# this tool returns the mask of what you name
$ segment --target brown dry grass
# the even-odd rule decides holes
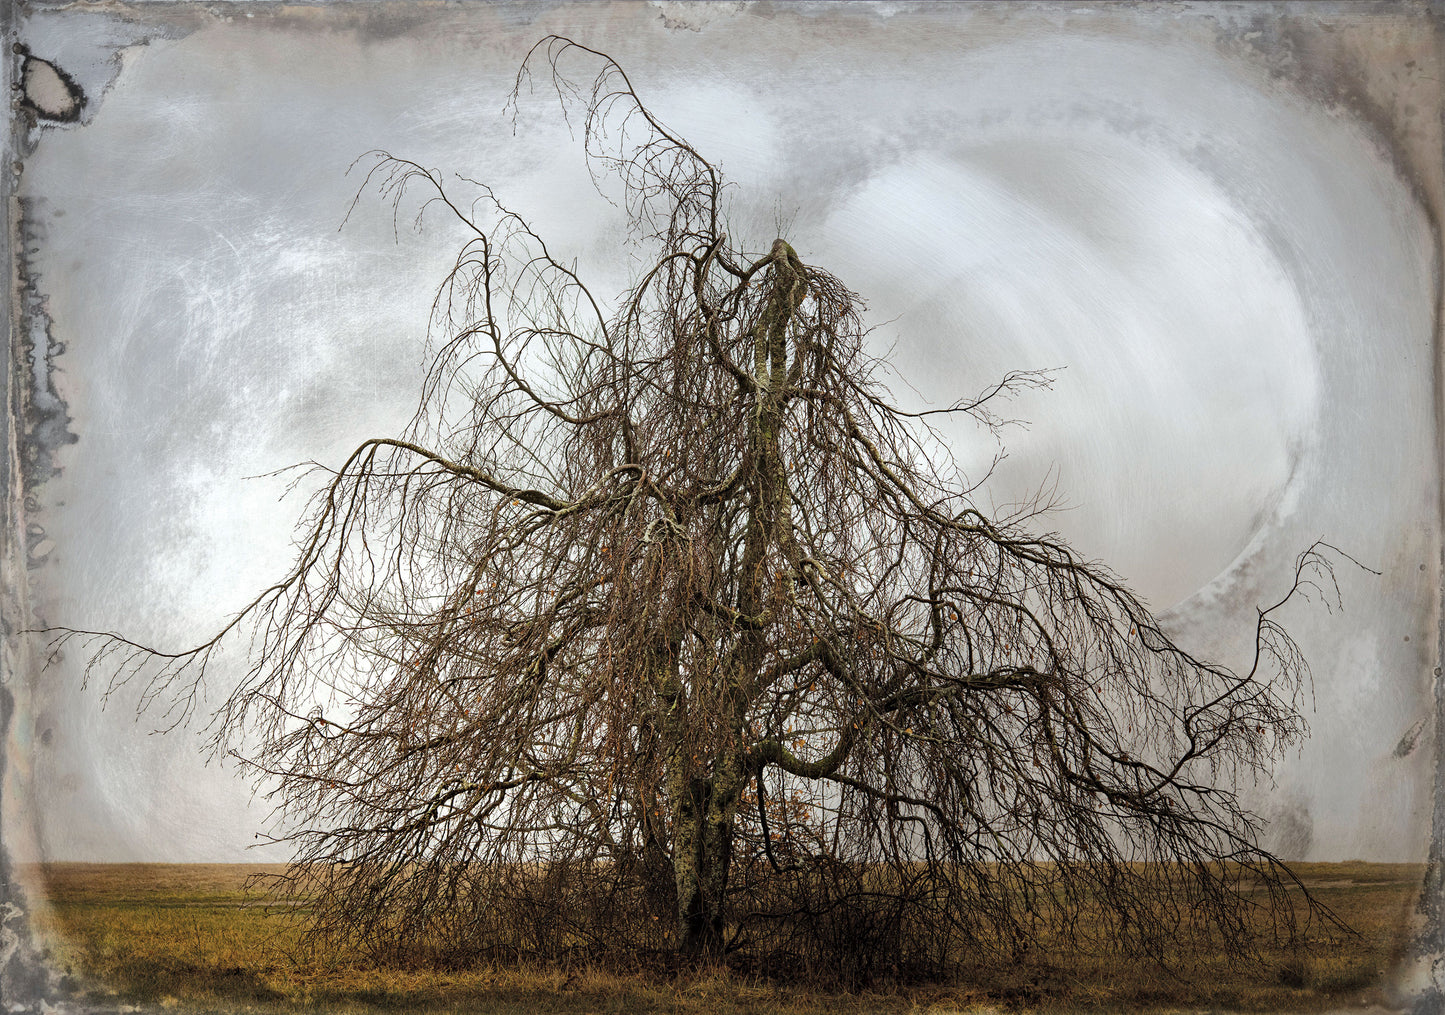
[[[78,990],[95,998],[156,1003],[198,1012],[287,1012],[318,1009],[341,1012],[612,1012],[737,1013],[986,1012],[990,1011],[1095,1012],[1306,1011],[1353,1007],[1386,1001],[1390,971],[1402,956],[1424,869],[1418,864],[1304,864],[1296,868],[1313,892],[1359,933],[1355,938],[1320,934],[1295,951],[1269,950],[1262,965],[1233,967],[1216,955],[1180,955],[1180,967],[1190,971],[1187,983],[1124,955],[1098,957],[1056,953],[1018,964],[978,966],[952,986],[848,995],[822,995],[746,978],[723,968],[697,970],[678,976],[584,968],[489,967],[457,971],[397,968],[359,962],[354,956],[300,949],[300,920],[246,888],[247,875],[266,868],[225,865],[50,865],[29,873],[51,902],[37,929]]]

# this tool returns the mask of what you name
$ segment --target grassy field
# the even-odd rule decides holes
[[[1305,864],[1296,868],[1313,892],[1358,932],[1358,938],[1318,939],[1300,951],[1268,955],[1263,965],[1233,968],[1204,955],[1192,964],[1206,973],[1184,983],[1138,961],[1049,954],[1029,963],[979,968],[957,985],[894,992],[823,996],[747,979],[723,969],[705,969],[676,977],[585,968],[568,970],[503,967],[447,972],[374,966],[345,955],[300,950],[299,919],[246,888],[247,875],[264,868],[223,865],[51,865],[27,872],[27,881],[43,890],[51,905],[37,920],[42,939],[76,991],[97,1001],[157,1004],[182,1011],[279,1013],[296,1011],[533,1013],[538,1012],[804,1013],[1037,1011],[1042,1012],[1267,1012],[1345,1009],[1388,1001],[1389,974],[1402,955],[1423,872],[1419,865]]]

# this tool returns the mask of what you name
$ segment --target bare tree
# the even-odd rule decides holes
[[[243,757],[272,791],[297,857],[286,884],[309,902],[318,929],[382,950],[425,941],[541,953],[611,939],[634,949],[792,957],[851,947],[874,961],[937,970],[966,948],[1012,951],[1106,937],[1153,950],[1195,930],[1247,951],[1261,915],[1276,934],[1297,930],[1289,869],[1258,844],[1259,823],[1235,794],[1304,732],[1297,701],[1307,667],[1274,615],[1292,595],[1331,589],[1329,562],[1310,548],[1279,603],[1259,612],[1253,665],[1237,673],[1181,649],[1118,577],[1061,542],[981,514],[923,414],[896,408],[866,343],[860,298],[781,239],[756,249],[725,233],[719,170],[648,112],[621,68],[606,55],[554,36],[534,48],[517,81],[542,61],[565,104],[585,111],[585,149],[595,175],[619,183],[647,268],[611,303],[483,185],[464,203],[436,171],[381,154],[368,181],[397,203],[414,190],[469,232],[435,305],[443,336],[409,431],[365,441],[325,482],[301,528],[297,563],[212,641],[175,655],[102,634],[93,661],[115,683],[142,673],[147,698],[186,718],[218,644],[253,628],[249,671],[215,715],[215,745]],[[999,426],[992,400],[1045,379],[1017,372],[976,398],[935,411]],[[589,89],[565,73],[579,62],[597,71]]]

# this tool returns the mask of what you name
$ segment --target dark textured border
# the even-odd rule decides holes
[[[38,124],[58,126],[81,121],[90,104],[79,83],[41,54],[31,54],[19,43],[19,24],[29,10],[58,6],[23,0],[0,0],[0,21],[4,27],[4,67],[10,93],[10,113],[1,178],[8,225],[0,242],[11,273],[3,298],[10,361],[0,428],[6,457],[0,489],[0,709],[0,814],[13,814],[29,805],[30,786],[17,785],[13,752],[19,749],[16,724],[27,721],[32,647],[21,633],[31,619],[26,578],[32,552],[43,558],[43,533],[27,532],[25,515],[38,491],[55,470],[53,452],[74,439],[66,410],[49,381],[49,366],[60,348],[35,344],[49,339],[43,308],[23,262],[27,221],[15,195],[15,182]],[[1255,30],[1247,42],[1239,32],[1220,44],[1242,49],[1302,92],[1367,124],[1413,189],[1433,234],[1435,250],[1434,377],[1436,462],[1445,462],[1445,251],[1441,234],[1445,200],[1440,181],[1445,149],[1402,137],[1403,125],[1369,96],[1368,67],[1345,68],[1330,59],[1348,49],[1325,44],[1322,21],[1411,20],[1434,39],[1437,70],[1445,71],[1445,0],[1355,3],[1298,1],[1254,4],[1175,0],[1158,3],[1096,4],[1144,14],[1153,9],[1167,17],[1248,14]],[[1402,970],[1401,999],[1417,1015],[1445,1012],[1445,682],[1438,664],[1445,660],[1445,625],[1437,631],[1435,679],[1434,782],[1431,850],[1418,913],[1420,924],[1408,969]],[[0,1008],[39,1012],[57,998],[58,982],[30,941],[24,893],[13,877],[5,827],[0,823]],[[132,21],[138,29],[176,35],[243,7],[280,15],[286,8],[281,4],[178,2],[131,4],[102,2],[89,5],[97,14]],[[312,22],[323,6],[326,21],[389,22],[396,33],[429,16],[431,5],[340,0],[322,2],[289,4],[309,8]],[[24,91],[30,75],[49,72],[63,92],[58,103]],[[548,4],[514,4],[519,20],[528,20]],[[1438,493],[1438,536],[1445,537],[1445,484]],[[1437,604],[1445,601],[1445,547],[1438,568]],[[1029,0],[1005,6],[1036,10],[1056,5]],[[1438,122],[1445,105],[1437,93],[1434,115]],[[834,4],[818,4],[810,13],[817,15]]]

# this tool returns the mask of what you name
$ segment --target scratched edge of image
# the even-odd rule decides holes
[[[0,635],[0,732],[5,742],[0,757],[0,1001],[7,1011],[38,1011],[60,995],[60,980],[33,934],[31,916],[45,903],[36,885],[26,883],[12,860],[17,839],[32,837],[36,787],[29,778],[30,691],[35,672],[32,640],[25,632],[33,623],[28,584],[30,542],[26,534],[27,496],[47,478],[40,474],[54,467],[48,456],[39,462],[34,423],[38,412],[59,420],[63,431],[68,422],[63,403],[38,406],[38,372],[49,373],[49,350],[42,350],[37,364],[29,304],[37,297],[24,262],[25,222],[16,190],[25,152],[30,148],[35,111],[23,103],[20,24],[26,10],[21,0],[0,0],[8,120],[0,173],[7,225],[0,243],[9,272],[2,302],[9,349],[4,418],[0,420],[5,456],[0,517]]]
[[[1435,725],[1431,834],[1424,880],[1416,910],[1419,926],[1408,961],[1415,963],[1417,986],[1412,1008],[1415,1015],[1445,1010],[1445,676],[1441,676],[1445,658],[1445,194],[1439,186],[1434,193],[1419,194],[1420,204],[1428,219],[1434,242],[1434,290],[1432,363],[1435,410],[1434,459],[1437,472],[1437,537],[1442,555],[1437,563],[1436,608],[1437,634],[1433,682]],[[1445,0],[1430,0],[1426,9],[1429,29],[1433,32],[1438,74],[1445,70]],[[1437,78],[1435,119],[1445,133],[1445,91]],[[1441,166],[1445,166],[1445,141],[1440,142],[1435,153]]]
[[[31,936],[28,893],[19,884],[10,858],[15,836],[28,833],[16,811],[32,790],[16,776],[17,766],[23,764],[19,734],[25,723],[16,719],[28,713],[29,649],[23,632],[29,621],[24,530],[24,487],[21,461],[27,401],[16,293],[19,286],[14,238],[20,225],[15,193],[17,169],[26,131],[12,84],[18,80],[18,6],[15,0],[0,0],[0,17],[4,25],[3,56],[9,111],[0,176],[8,223],[0,244],[9,270],[3,300],[9,355],[5,393],[5,412],[0,427],[4,440],[3,504],[0,508],[0,634],[0,732],[4,738],[4,751],[0,755],[0,1001],[7,1007],[34,1004],[54,994],[54,980]]]
[[[9,360],[5,390],[5,413],[0,425],[5,447],[0,540],[0,695],[0,732],[4,738],[4,751],[0,755],[0,1001],[7,1007],[33,1007],[56,994],[56,980],[31,934],[30,911],[35,892],[22,887],[10,858],[16,837],[30,833],[21,810],[32,799],[33,787],[20,775],[26,762],[22,738],[29,709],[30,656],[28,639],[22,632],[30,623],[24,501],[26,486],[23,464],[30,388],[24,367],[26,352],[18,295],[21,287],[16,236],[23,227],[17,206],[16,185],[27,129],[14,84],[19,81],[18,24],[21,13],[17,0],[0,0],[0,17],[4,25],[3,56],[9,113],[0,172],[7,221],[1,245],[9,271],[3,298]]]
[[[59,973],[49,967],[29,928],[29,909],[43,904],[32,886],[23,886],[11,864],[11,843],[30,832],[25,817],[40,803],[27,776],[29,682],[38,678],[37,644],[22,633],[33,624],[26,579],[37,539],[27,531],[28,498],[40,492],[53,467],[49,455],[71,439],[64,401],[38,405],[54,394],[49,375],[53,348],[36,350],[36,335],[48,340],[43,302],[26,265],[27,223],[15,189],[26,157],[39,135],[37,116],[58,126],[68,118],[46,114],[26,99],[22,84],[27,55],[21,46],[21,23],[29,12],[63,5],[0,0],[10,118],[1,173],[8,216],[2,247],[10,267],[10,284],[3,295],[10,356],[1,433],[5,444],[0,570],[0,730],[6,744],[0,754],[0,1005],[7,1011],[51,1011],[54,1002],[70,1009]],[[1438,672],[1445,655],[1445,621],[1439,610],[1445,599],[1445,430],[1445,250],[1440,226],[1445,197],[1438,185],[1421,179],[1418,165],[1398,143],[1394,123],[1359,108],[1349,95],[1332,99],[1345,107],[1389,147],[1397,173],[1413,185],[1434,241],[1434,290],[1432,360],[1437,480],[1437,539],[1442,543],[1437,567],[1434,770],[1430,845],[1413,941],[1403,969],[1397,971],[1398,1003],[1418,1015],[1445,1011],[1445,734],[1445,680]],[[176,26],[198,12],[252,6],[255,11],[313,3],[274,4],[260,0],[99,3],[90,8],[95,16]],[[1407,6],[1434,37],[1439,69],[1445,69],[1445,0],[1419,0]],[[1388,5],[1326,3],[1312,9],[1336,15],[1385,10]],[[1141,7],[1179,7],[1204,15],[1229,3],[1164,1]],[[333,9],[392,7],[388,0],[332,0]],[[1260,6],[1268,12],[1298,12],[1310,6],[1288,0]]]

